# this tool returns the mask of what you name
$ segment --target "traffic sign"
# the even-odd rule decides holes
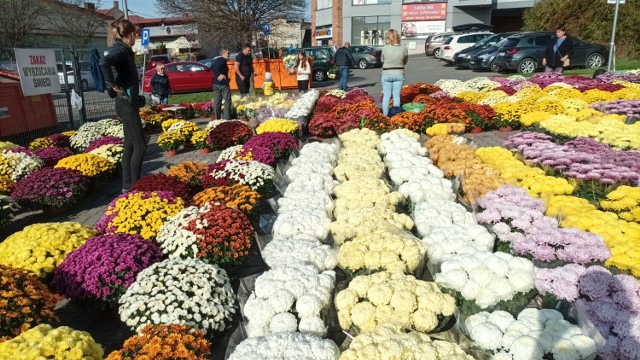
[[[610,4],[616,4],[616,0],[607,0],[607,3]],[[619,2],[619,4],[625,4],[625,0],[618,0]]]
[[[144,46],[148,46],[150,41],[150,29],[148,28],[143,28],[141,34],[141,45]]]
[[[269,36],[270,34],[270,24],[265,24],[263,28],[263,31],[264,35]]]

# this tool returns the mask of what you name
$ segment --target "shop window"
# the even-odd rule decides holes
[[[390,29],[390,16],[371,16],[367,17],[352,17],[352,45],[367,45],[380,46],[385,44],[385,32]]]

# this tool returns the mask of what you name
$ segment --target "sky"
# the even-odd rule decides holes
[[[155,5],[155,0],[127,0],[129,9],[131,14],[146,17],[162,17],[162,15],[157,9]],[[111,8],[113,1],[111,0],[102,0],[102,8]],[[310,21],[310,7],[308,6],[304,16]],[[120,0],[120,4],[122,4],[122,0]],[[307,4],[311,3],[307,0]]]

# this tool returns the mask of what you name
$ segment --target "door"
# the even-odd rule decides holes
[[[210,70],[207,71],[208,68],[201,64],[193,63],[188,66],[189,77],[191,80],[191,84],[190,89],[197,90],[209,89],[212,85],[212,79]]]
[[[586,66],[586,60],[587,56],[589,56],[592,49],[589,45],[579,40],[574,38],[570,38],[574,44],[574,53],[570,60],[570,66]]]
[[[165,66],[165,71],[169,77],[170,85],[172,92],[178,92],[186,90],[186,85],[188,81],[185,75],[185,68],[184,64],[173,64],[175,65]]]
[[[533,54],[537,61],[540,65],[542,63],[542,59],[545,54],[546,48],[553,38],[551,35],[541,35],[534,38]]]

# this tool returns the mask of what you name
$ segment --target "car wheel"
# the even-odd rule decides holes
[[[489,67],[492,72],[494,72],[499,73],[502,69],[501,67],[495,64],[495,60],[494,60],[490,63]]]
[[[595,53],[588,56],[586,63],[587,67],[590,68],[594,69],[602,66],[605,62],[604,56],[598,53]]]
[[[442,49],[438,48],[433,52],[435,53],[433,53],[435,58],[440,58],[440,57],[442,53]]]
[[[358,67],[361,69],[366,69],[368,67],[368,63],[365,59],[361,59],[358,63]]]
[[[81,84],[81,88],[83,92],[85,92],[89,90],[89,88],[88,81],[86,80],[82,80]]]
[[[537,68],[537,64],[534,59],[528,58],[526,58],[521,61],[518,66],[518,72],[526,74],[530,74],[534,73]]]
[[[325,81],[326,77],[326,75],[324,71],[320,69],[314,71],[314,80],[318,81],[319,82]]]

